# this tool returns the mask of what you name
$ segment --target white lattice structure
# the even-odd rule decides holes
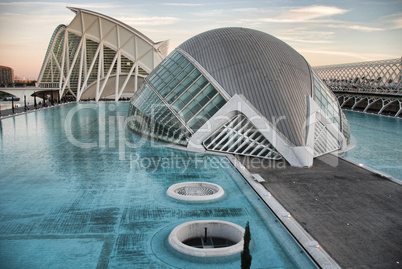
[[[68,26],[62,25],[57,27],[51,39],[38,80],[38,87],[58,90],[60,97],[69,94],[75,97],[77,101],[85,99],[93,99],[97,101],[104,98],[117,100],[122,97],[131,97],[136,90],[139,83],[163,60],[167,53],[168,41],[155,43],[144,35],[126,24],[104,15],[91,11],[72,7],[68,8],[77,14]]]
[[[348,108],[353,110],[357,109],[366,112],[370,111],[380,114],[386,113],[398,117],[402,112],[402,59],[393,59],[389,60],[375,61],[347,64],[315,67],[314,70],[328,87],[335,93],[342,108]]]
[[[231,119],[219,129],[217,130],[203,142],[204,147],[210,151],[214,151],[230,153],[240,155],[264,158],[278,160],[282,158],[273,146],[243,114],[239,113]]]
[[[402,59],[393,59],[391,60],[373,61],[349,64],[333,65],[314,67],[314,70],[328,87],[335,92],[339,91],[348,92],[382,93],[402,94],[401,74],[401,69]]]

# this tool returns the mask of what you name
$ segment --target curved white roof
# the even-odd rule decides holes
[[[224,89],[229,95],[242,94],[270,121],[275,124],[278,129],[293,143],[297,146],[304,146],[306,138],[307,96],[312,96],[312,82],[311,68],[304,58],[286,43],[268,34],[256,30],[241,28],[221,28],[202,33],[183,43],[178,47],[193,57]]]

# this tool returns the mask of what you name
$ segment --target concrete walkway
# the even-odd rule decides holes
[[[295,168],[283,163],[265,161],[262,165],[259,161],[252,163],[256,159],[244,158],[239,159],[251,173],[258,173],[267,181],[263,185],[320,244],[335,261],[343,268],[402,268],[402,186],[331,155],[327,155],[315,160],[312,168]]]
[[[0,118],[5,117],[14,116],[21,113],[28,113],[37,110],[44,109],[43,104],[39,105],[38,104],[36,109],[33,104],[30,105],[26,107],[29,109],[25,109],[23,105],[19,107],[14,108],[14,112],[13,114],[12,108],[1,110],[0,114]],[[49,103],[46,104],[48,105],[44,108],[48,107],[52,107],[53,106]],[[55,105],[58,105],[56,102]]]

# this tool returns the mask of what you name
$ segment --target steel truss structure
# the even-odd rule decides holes
[[[208,150],[235,154],[240,155],[269,159],[280,160],[282,157],[273,146],[258,130],[247,117],[240,113],[231,119],[219,129],[217,130],[203,142],[203,146]]]
[[[91,11],[72,7],[68,8],[77,14],[69,25],[59,25],[55,30],[50,42],[37,83],[38,87],[58,90],[60,98],[67,94],[74,96],[77,101],[90,99],[97,101],[104,98],[117,100],[122,97],[131,97],[137,89],[137,85],[162,61],[167,54],[168,41],[155,43],[144,35],[126,24],[104,15]]]
[[[394,59],[390,60],[374,61],[367,62],[348,64],[325,66],[315,67],[314,70],[321,78],[326,85],[336,94],[341,108],[355,110],[359,110],[365,112],[373,112],[379,114],[386,114],[397,117],[402,115],[402,59]]]

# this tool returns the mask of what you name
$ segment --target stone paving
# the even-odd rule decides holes
[[[253,173],[258,173],[267,181],[262,184],[320,244],[337,263],[343,268],[402,268],[402,186],[379,176],[332,155],[326,155],[314,161],[313,168],[294,168],[284,163],[266,162],[264,168],[256,162],[253,165],[253,159],[241,158],[242,163]]]

